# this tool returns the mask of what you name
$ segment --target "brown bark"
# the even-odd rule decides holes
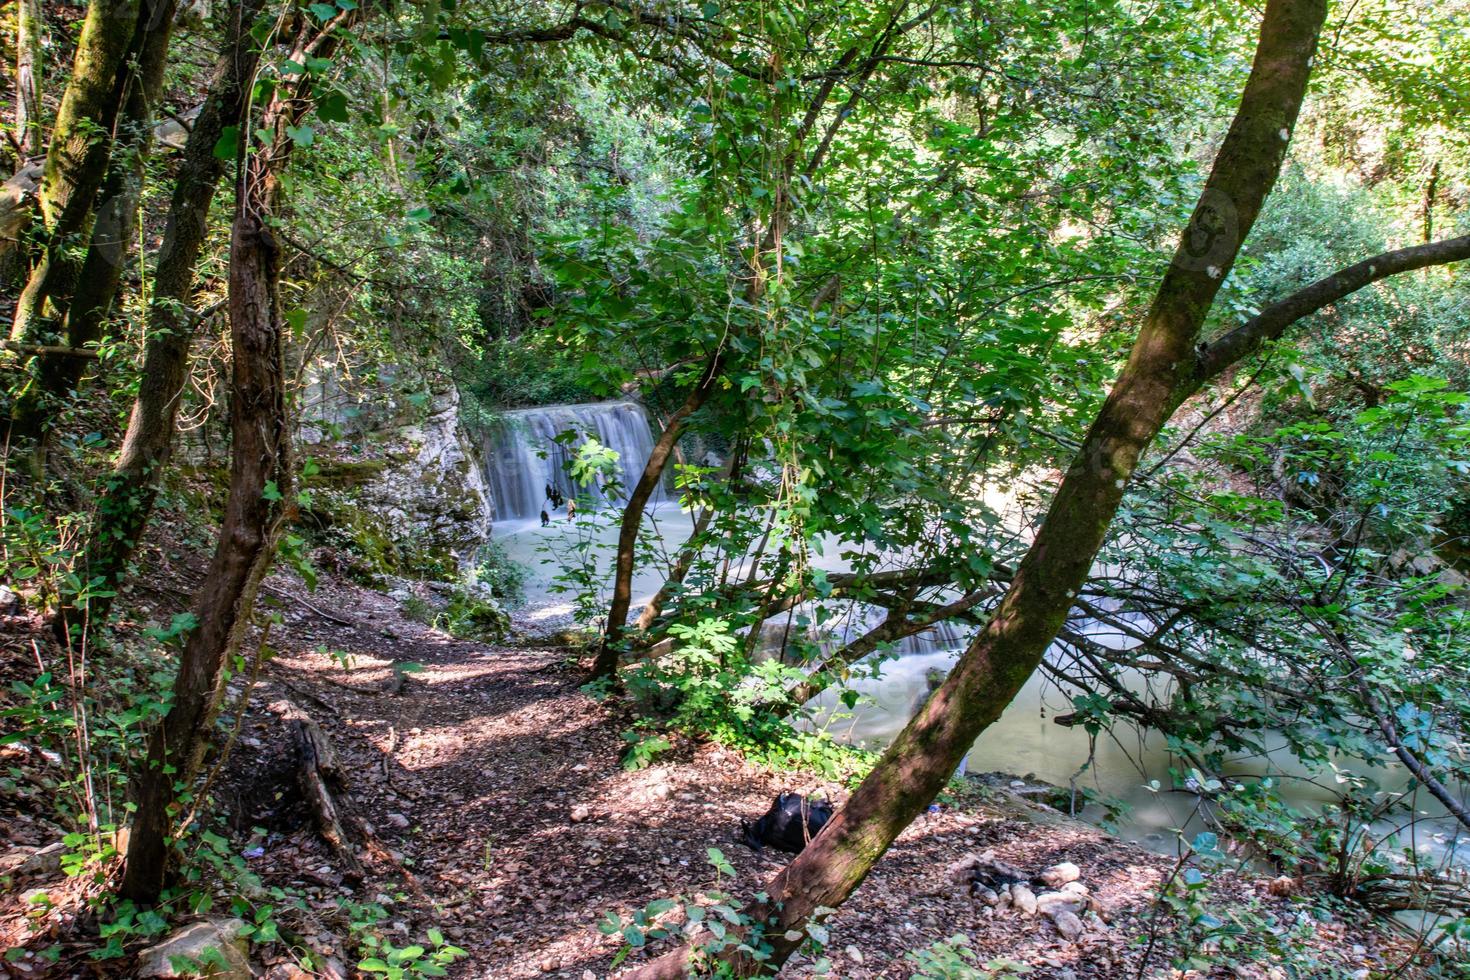
[[[703,509],[694,523],[689,541],[682,547],[664,583],[645,605],[635,623],[635,629],[641,632],[646,630],[657,620],[667,602],[682,585],[700,550],[696,543],[706,532],[713,518],[716,508],[712,505]]]
[[[710,358],[700,378],[683,403],[669,418],[653,448],[637,483],[630,494],[622,516],[616,560],[614,585],[604,638],[591,672],[591,678],[612,677],[616,672],[620,654],[620,644],[631,605],[632,579],[637,536],[648,501],[662,480],[663,471],[688,418],[701,408],[718,385],[722,375],[723,354],[717,353]]]
[[[779,251],[790,215],[790,189],[804,145],[817,125],[839,80],[845,77],[851,88],[850,98],[830,120],[819,141],[799,170],[803,178],[811,178],[825,160],[839,126],[855,111],[865,85],[896,39],[930,20],[937,8],[933,7],[904,23],[899,20],[908,6],[906,0],[894,4],[887,21],[873,39],[866,55],[859,61],[860,47],[851,47],[840,56],[818,86],[794,132],[780,164],[771,219],[752,255],[752,275],[744,294],[749,305],[759,302],[767,291],[767,256]],[[631,601],[631,588],[637,535],[648,500],[657,484],[689,417],[701,408],[720,383],[728,351],[723,343],[710,354],[696,384],[681,407],[670,417],[626,506],[621,523],[613,589],[604,637],[590,675],[593,680],[616,675]]]
[[[179,401],[188,377],[189,354],[197,320],[190,307],[197,263],[207,236],[209,211],[226,164],[213,152],[226,126],[239,125],[248,88],[242,81],[253,77],[259,58],[259,47],[250,39],[249,29],[265,0],[248,0],[233,7],[230,33],[213,74],[208,94],[183,149],[153,279],[143,363],[138,390],[119,456],[100,496],[94,525],[78,574],[100,594],[81,606],[63,606],[57,618],[58,631],[65,637],[69,626],[84,621],[89,630],[105,626],[112,599],[104,593],[115,592],[152,513],[162,473],[172,452]]]
[[[295,144],[288,131],[310,107],[310,76],[301,76],[295,84],[279,88],[262,115],[260,130],[266,139],[252,137],[236,182],[236,212],[231,239],[229,298],[232,349],[231,406],[232,456],[230,489],[215,555],[193,605],[198,624],[189,635],[181,656],[169,713],[150,735],[146,767],[135,775],[131,789],[136,810],[120,893],[140,903],[155,903],[165,883],[176,785],[189,787],[195,778],[222,689],[222,667],[249,624],[255,594],[274,554],[285,501],[291,498],[290,450],[283,351],[285,334],[279,302],[280,254],[271,226],[277,215],[283,172]],[[291,51],[291,59],[303,64],[308,54],[327,59],[359,13],[343,13],[318,30],[304,20]],[[271,483],[277,493],[266,495]]]
[[[943,683],[888,748],[875,768],[811,844],[768,885],[769,900],[751,907],[756,920],[769,923],[763,937],[775,950],[764,966],[736,954],[727,956],[738,973],[779,967],[798,945],[793,941],[817,907],[837,907],[848,897],[904,828],[930,803],[978,736],[996,720],[1037,667],[1061,627],[1105,537],[1141,453],[1156,436],[1192,383],[1194,344],[1215,297],[1278,174],[1303,97],[1326,8],[1325,0],[1268,0],[1250,79],[1201,197],[1124,368],[1063,479],[1047,515],[998,608]],[[630,972],[641,979],[685,974],[688,950],[680,950]]]
[[[974,592],[947,604],[926,609],[917,616],[908,616],[907,605],[890,611],[881,624],[835,652],[825,660],[804,680],[790,689],[782,702],[771,706],[794,711],[819,695],[856,663],[875,651],[884,644],[897,642],[946,621],[970,614],[992,592],[985,590]]]

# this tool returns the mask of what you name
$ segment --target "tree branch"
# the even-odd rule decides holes
[[[1470,235],[1386,252],[1340,270],[1303,288],[1266,308],[1249,321],[1200,348],[1195,375],[1197,383],[1202,384],[1255,351],[1265,342],[1279,337],[1296,322],[1378,280],[1408,271],[1470,259]]]

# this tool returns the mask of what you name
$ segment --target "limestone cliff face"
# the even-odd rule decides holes
[[[373,574],[451,579],[489,538],[493,507],[476,446],[461,424],[459,392],[451,385],[405,397],[390,371],[380,370],[376,382],[364,386],[333,372],[315,375],[304,393],[300,431],[303,457],[311,457],[318,472],[303,479],[313,498],[302,523],[318,545],[348,551],[347,562]]]
[[[493,507],[475,446],[461,424],[458,392],[452,387],[434,396],[424,419],[389,434],[402,445],[396,460],[363,490],[362,503],[384,515],[393,532],[410,535],[436,552],[451,553],[461,560],[466,559],[489,537]]]

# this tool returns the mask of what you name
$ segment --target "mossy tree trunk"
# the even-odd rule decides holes
[[[126,88],[126,62],[142,12],[142,0],[91,0],[80,34],[71,76],[60,103],[48,147],[38,199],[45,241],[41,255],[18,300],[10,334],[13,341],[36,343],[46,338],[45,322],[58,320],[77,282],[97,195],[105,179],[112,147],[112,136]]]
[[[80,352],[101,339],[137,235],[137,221],[147,160],[152,146],[154,109],[161,95],[170,39],[177,10],[177,0],[144,0],[122,70],[121,103],[105,175],[90,218],[86,249],[70,296],[55,291],[45,298],[65,312],[63,334],[66,348]],[[30,443],[38,460],[44,458],[47,439],[54,426],[58,408],[69,401],[89,361],[75,356],[51,356],[38,359],[33,382],[28,386],[13,413],[11,438]]]
[[[17,23],[14,122],[16,145],[22,166],[40,145],[40,130],[42,119],[40,95],[42,80],[42,41],[44,25],[40,0],[18,0]]]
[[[730,958],[737,972],[751,973],[781,965],[800,943],[785,936],[799,936],[816,908],[840,906],[902,831],[932,801],[978,736],[995,721],[1039,665],[1086,580],[1139,458],[1181,401],[1194,388],[1195,344],[1215,297],[1278,174],[1305,91],[1326,8],[1326,0],[1268,0],[1251,74],[1234,122],[1221,147],[1205,189],[1142,326],[1129,359],[1065,475],[1043,523],[999,606],[943,683],[888,748],[875,768],[811,844],[768,885],[769,900],[751,908],[757,919],[771,922],[763,938],[775,947],[774,959],[763,965],[734,953]],[[630,975],[642,978],[683,976],[687,968],[682,951],[651,962]]]
[[[55,622],[63,638],[71,626],[84,624],[89,631],[105,626],[112,599],[154,508],[161,476],[173,449],[178,408],[188,376],[190,351],[197,317],[190,307],[197,264],[207,237],[210,208],[227,163],[214,152],[226,126],[240,126],[248,85],[259,59],[259,49],[250,36],[249,29],[264,5],[264,0],[244,0],[228,10],[228,35],[211,79],[207,95],[184,146],[154,272],[147,316],[143,368],[121,450],[101,493],[94,523],[78,573],[96,595],[84,604],[63,605]]]

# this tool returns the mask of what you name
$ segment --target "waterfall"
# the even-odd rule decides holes
[[[492,493],[495,521],[536,518],[546,505],[546,486],[553,486],[565,496],[589,501],[594,509],[610,502],[620,504],[639,477],[652,450],[653,438],[647,417],[640,405],[623,401],[540,407],[509,411],[479,436],[486,481]],[[618,453],[620,491],[615,493],[604,485],[576,486],[566,468],[575,451],[590,437]],[[665,500],[663,486],[656,488],[650,503]],[[574,436],[570,442],[558,442],[556,437],[569,432]]]

